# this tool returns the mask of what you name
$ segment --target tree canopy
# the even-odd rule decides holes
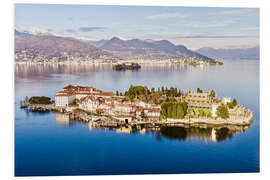
[[[216,95],[214,90],[211,90],[210,95],[210,96],[214,98],[215,96],[216,98]]]
[[[187,104],[184,102],[164,102],[163,104],[162,102],[161,109],[161,113],[164,118],[183,119],[187,112]]]
[[[217,113],[216,111],[217,116],[222,118],[225,119],[229,118],[229,113],[228,109],[226,105],[223,104],[221,105],[217,108]]]
[[[197,88],[197,93],[203,93],[203,91],[199,88]]]
[[[238,104],[236,99],[234,98],[232,102],[228,103],[227,102],[227,106],[231,109],[232,109]]]
[[[50,104],[51,103],[50,99],[51,101],[51,98],[43,96],[34,96],[30,98],[29,101],[30,104]]]
[[[236,99],[234,98],[232,102],[233,106],[236,106],[238,104]]]

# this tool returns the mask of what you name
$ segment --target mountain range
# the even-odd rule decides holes
[[[114,37],[109,40],[89,41],[84,41],[69,37],[63,37],[47,34],[32,34],[27,32],[15,30],[15,52],[18,53],[25,52],[27,57],[35,57],[39,55],[49,60],[53,58],[63,59],[64,56],[73,57],[70,59],[92,59],[131,60],[161,60],[176,59],[195,58],[203,60],[226,59],[259,59],[259,47],[244,49],[225,49],[203,48],[193,51],[182,45],[176,45],[167,40],[163,40],[155,41],[150,39],[142,40],[138,39],[124,40],[117,37]]]
[[[113,37],[113,38],[109,40],[91,41],[87,43],[98,47],[103,50],[110,52],[124,59],[158,59],[162,60],[174,58],[198,58],[206,60],[212,60],[212,59],[193,51],[188,49],[182,45],[175,45],[167,40],[162,40],[158,41],[148,40],[133,39],[129,40],[123,40],[117,37]]]
[[[88,58],[89,59],[100,59],[98,58],[107,59],[118,59],[114,55],[110,53],[75,39],[46,35],[42,36],[38,35],[24,35],[19,36],[15,36],[15,53],[21,54],[24,53],[26,57],[36,58],[38,57],[49,60],[55,58],[61,59],[66,58],[73,58],[77,59],[79,58],[84,59]]]
[[[238,59],[255,60],[259,60],[260,58],[260,48],[259,46],[255,46],[255,47],[248,48],[244,48],[226,49],[219,49],[211,48],[207,47],[198,49],[196,52],[197,52],[211,58],[218,59],[227,60]]]

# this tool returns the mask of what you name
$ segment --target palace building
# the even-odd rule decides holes
[[[120,96],[116,96],[116,94],[109,92],[103,92],[95,88],[88,86],[76,86],[68,85],[56,94],[55,99],[55,105],[61,107],[73,106],[73,105],[77,104],[80,109],[91,112],[96,113],[97,111],[101,111],[105,114],[112,115],[141,115],[143,110],[147,117],[154,118],[159,118],[161,109],[160,105],[157,105],[151,102],[147,103],[137,99],[134,103],[128,101],[124,102],[122,101],[124,97]]]

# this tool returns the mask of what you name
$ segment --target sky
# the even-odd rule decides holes
[[[136,39],[168,40],[177,45],[184,45],[191,49],[197,49],[202,47],[225,48],[254,47],[259,45],[259,8],[236,8],[192,7],[136,6],[121,6],[67,5],[45,4],[15,4],[15,28],[21,31],[37,33],[48,33],[60,36],[72,37],[84,40],[93,40],[110,39],[113,37],[118,37],[124,40],[138,38]]]

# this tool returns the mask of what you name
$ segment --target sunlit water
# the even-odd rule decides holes
[[[111,70],[111,65],[15,65],[15,176],[44,175],[79,175],[112,174],[185,173],[230,172],[259,172],[259,61],[243,61],[225,61],[224,66],[198,67],[186,67],[163,65],[144,66],[138,71],[115,72]],[[136,131],[129,134],[120,132],[113,129],[92,128],[84,123],[71,121],[51,112],[44,114],[25,111],[18,108],[19,102],[26,96],[43,95],[54,98],[55,93],[67,84],[82,85],[89,85],[105,91],[118,91],[123,92],[127,90],[131,84],[136,85],[144,85],[157,88],[162,86],[175,87],[185,90],[189,89],[194,90],[198,87],[205,91],[214,89],[218,97],[228,96],[235,97],[240,104],[254,111],[254,119],[252,125],[246,130],[241,130],[230,133],[226,131],[220,131],[220,136],[213,138],[212,127],[182,127],[167,129],[160,131]]]

